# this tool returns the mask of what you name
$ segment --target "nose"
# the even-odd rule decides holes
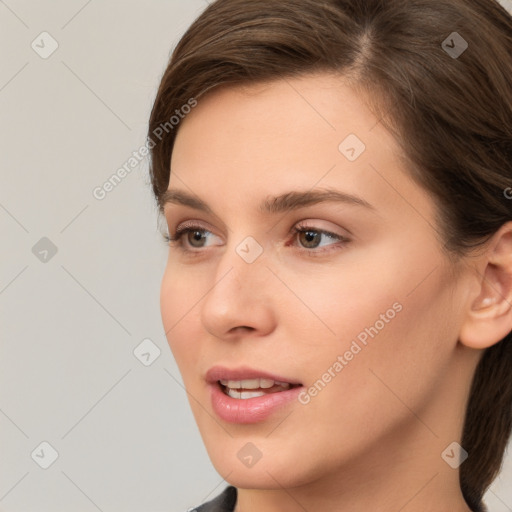
[[[233,246],[227,249],[219,261],[212,279],[208,284],[208,290],[201,306],[201,318],[204,327],[209,333],[217,338],[229,340],[251,332],[253,336],[263,336],[270,333],[275,327],[274,292],[275,278],[267,266],[267,260],[264,253],[251,263],[243,259]]]

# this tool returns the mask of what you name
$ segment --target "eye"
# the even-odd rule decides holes
[[[345,236],[304,224],[301,224],[293,228],[294,239],[298,239],[303,248],[300,248],[301,251],[306,252],[310,255],[315,256],[331,250],[330,246],[337,246],[346,244],[351,241]],[[323,248],[319,250],[312,250],[327,246],[327,249]],[[322,239],[328,243],[322,244]],[[329,244],[329,239],[334,242]]]
[[[213,235],[212,233],[201,226],[190,223],[184,223],[171,235],[164,234],[164,238],[170,246],[178,246],[181,250],[187,251],[185,245],[190,244],[191,248],[200,249],[209,246],[202,243],[207,239],[207,234]],[[185,243],[181,238],[185,237]]]

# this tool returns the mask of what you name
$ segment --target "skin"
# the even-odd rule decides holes
[[[166,204],[165,214],[170,234],[185,221],[195,221],[205,230],[206,242],[194,242],[192,233],[170,248],[161,289],[161,313],[168,341],[181,373],[197,425],[215,469],[238,490],[237,512],[276,511],[469,511],[459,488],[459,470],[451,468],[440,455],[453,440],[459,442],[471,378],[484,349],[500,340],[512,327],[510,308],[510,275],[511,227],[507,224],[482,250],[455,263],[446,256],[435,224],[433,199],[407,173],[396,142],[382,127],[358,94],[333,75],[317,74],[255,86],[218,89],[206,95],[180,125],[172,157],[169,190],[186,190],[209,204],[213,215],[180,204]],[[346,352],[357,335],[374,324],[397,302],[403,309],[306,405],[294,401],[259,423],[239,425],[225,422],[213,413],[205,376],[208,369],[218,364],[232,368],[244,365],[290,377],[310,387]],[[355,195],[371,204],[374,210],[351,204],[326,203],[277,214],[260,213],[257,205],[268,196],[328,187]],[[337,148],[350,132],[363,141],[367,149],[352,163]],[[235,250],[248,235],[260,244],[264,252],[250,265]],[[350,239],[344,243],[320,233],[314,241],[290,231],[304,220],[309,228],[330,231]],[[263,457],[250,469],[240,462],[236,454],[248,441],[257,446]]]

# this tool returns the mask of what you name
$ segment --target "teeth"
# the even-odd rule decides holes
[[[276,385],[282,386],[284,389],[288,389],[290,386],[290,384],[277,381],[270,379],[260,378],[262,379],[247,379],[238,381],[226,380],[220,380],[221,384],[225,386],[229,389],[257,389],[268,389]]]
[[[231,397],[237,399],[248,399],[263,396],[267,394],[267,393],[260,391],[242,391],[240,392],[230,388],[227,389],[227,394]]]

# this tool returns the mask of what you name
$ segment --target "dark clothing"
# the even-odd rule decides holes
[[[193,512],[234,512],[237,499],[237,489],[232,486],[228,486],[222,493],[214,499],[194,509]],[[473,512],[487,512],[487,509],[483,503],[481,505],[473,509]]]
[[[236,488],[232,486],[228,486],[221,494],[211,501],[203,504],[192,510],[199,512],[233,512],[236,504],[237,498],[237,492]]]

